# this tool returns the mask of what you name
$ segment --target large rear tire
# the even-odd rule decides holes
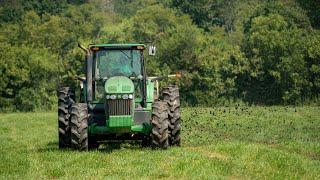
[[[76,150],[83,151],[87,151],[88,149],[88,111],[87,104],[81,103],[76,103],[72,106],[71,111],[71,147]]]
[[[174,85],[171,85],[163,89],[163,95],[164,101],[168,103],[169,109],[170,110],[169,115],[169,144],[172,145],[180,146],[181,139],[180,135],[181,127],[180,106],[180,101],[179,90],[178,86]]]
[[[166,102],[161,101],[157,101],[153,103],[153,108],[151,122],[152,127],[151,136],[151,141],[152,147],[156,148],[160,148],[165,149],[167,148],[169,144],[168,139],[169,134],[168,133],[168,123],[169,125],[168,118],[168,106]]]
[[[74,102],[74,92],[68,87],[64,87],[58,90],[58,128],[59,144],[59,148],[63,149],[64,148],[70,147],[71,143],[71,137],[70,118],[70,112],[71,106]]]

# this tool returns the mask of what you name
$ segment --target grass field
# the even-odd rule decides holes
[[[87,152],[74,152],[70,150],[59,150],[57,143],[57,130],[56,113],[25,113],[1,114],[0,119],[0,179],[36,179],[43,178],[48,179],[65,178],[82,179],[91,178],[136,179],[141,178],[217,179],[320,179],[320,107],[221,107],[217,108],[183,108],[183,140],[182,147],[176,147],[165,150],[154,150],[146,148],[142,148],[138,145],[123,144],[119,147],[115,148],[103,145],[99,150]]]

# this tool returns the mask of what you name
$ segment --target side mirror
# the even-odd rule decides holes
[[[151,56],[155,56],[156,52],[156,47],[154,46],[149,46],[149,55]]]

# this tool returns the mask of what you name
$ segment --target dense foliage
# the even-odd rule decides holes
[[[302,103],[318,97],[320,90],[320,39],[318,2],[306,0],[271,1],[253,0],[240,1],[204,0],[195,1],[189,0],[82,0],[61,0],[57,1],[41,0],[24,1],[20,0],[0,1],[0,70],[1,74],[0,93],[0,110],[31,110],[52,108],[56,100],[55,95],[57,87],[61,84],[76,84],[72,77],[83,74],[83,52],[77,48],[78,41],[86,45],[93,43],[119,43],[134,42],[151,43],[157,46],[157,56],[147,58],[147,68],[149,75],[156,75],[179,72],[183,72],[184,77],[176,82],[180,84],[184,103],[188,105],[210,105],[236,102],[240,101],[259,104],[293,104]]]

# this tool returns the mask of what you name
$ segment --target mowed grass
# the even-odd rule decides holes
[[[320,179],[320,107],[220,107],[218,108],[184,108],[182,112],[183,122],[182,147],[172,147],[166,150],[154,150],[147,148],[142,148],[138,145],[123,144],[115,149],[109,146],[103,146],[98,150],[87,152],[77,152],[69,150],[59,150],[57,143],[57,113],[28,113],[0,114],[0,179],[38,179],[42,178],[49,179],[63,178],[82,179],[104,179],[108,178],[117,179],[152,179],[156,178],[183,179],[311,179]]]

